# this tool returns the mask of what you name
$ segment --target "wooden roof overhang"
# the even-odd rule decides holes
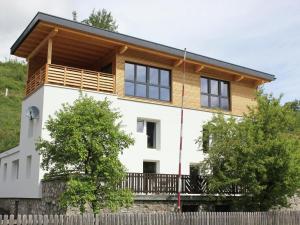
[[[88,68],[100,60],[113,52],[117,52],[121,54],[125,53],[128,49],[164,59],[172,63],[172,66],[177,67],[181,66],[183,62],[183,51],[181,50],[140,39],[125,35],[100,29],[72,21],[42,13],[38,13],[11,48],[11,54],[21,57],[26,58],[34,57],[38,56],[40,58],[47,57],[47,46],[45,43],[49,38],[53,39],[53,43],[52,53],[53,63]],[[216,73],[214,74],[222,73],[230,75],[234,81],[251,80],[257,85],[274,80],[275,76],[270,74],[247,68],[207,57],[188,52],[187,54],[186,63],[193,68],[196,73],[205,72]]]

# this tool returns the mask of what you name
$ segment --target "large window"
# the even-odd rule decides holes
[[[169,70],[168,70],[147,66],[130,63],[125,63],[125,95],[130,96],[135,96],[140,97],[160,100],[165,101],[171,101],[171,75]]]
[[[204,77],[202,77],[201,80],[201,105],[202,107],[215,108],[219,108],[225,110],[229,110],[230,108],[230,103],[229,98],[230,100],[229,88],[229,84],[227,81],[223,81]]]

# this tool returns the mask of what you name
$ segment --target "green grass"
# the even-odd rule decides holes
[[[0,152],[2,152],[16,146],[19,142],[20,124],[21,103],[24,96],[25,81],[26,71],[26,65],[22,63],[15,61],[9,61],[5,62],[0,62]],[[5,89],[8,88],[8,95],[9,96],[5,97]]]

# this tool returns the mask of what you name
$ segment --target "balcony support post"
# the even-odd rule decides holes
[[[52,62],[52,48],[53,42],[51,37],[48,41],[48,45],[47,56],[47,64],[51,64]]]
[[[48,42],[48,44],[50,43],[47,41],[51,39],[58,33],[58,29],[57,27],[55,28],[44,38],[32,52],[28,55],[27,60],[27,61],[36,55],[47,42]],[[47,46],[49,47],[49,45]]]

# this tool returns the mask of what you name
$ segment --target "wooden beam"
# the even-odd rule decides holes
[[[34,56],[36,55],[36,52],[37,54],[39,50],[47,43],[49,39],[53,38],[57,33],[58,32],[58,28],[57,27],[55,28],[42,40],[32,52],[28,55],[27,60],[28,60]]]
[[[265,81],[263,80],[255,80],[254,83],[254,87],[257,87],[265,83]]]
[[[119,48],[119,54],[123,54],[127,51],[128,47],[129,46],[125,45]]]
[[[51,37],[48,41],[48,45],[47,56],[47,64],[51,64],[52,60],[52,39]]]
[[[233,80],[237,82],[238,82],[243,80],[244,78],[244,76],[235,76],[237,77]]]
[[[108,38],[97,36],[93,34],[84,33],[79,31],[72,30],[68,28],[60,27],[59,29],[66,32],[75,34],[79,35],[83,37],[90,38],[108,43],[112,45],[121,46],[127,45],[129,48],[140,51],[145,52],[169,59],[178,60],[178,56],[177,56],[167,53],[162,52],[147,48],[143,47],[118,41],[113,40]],[[241,76],[241,74],[230,69],[224,68],[217,66],[211,65],[206,63],[202,63],[202,65],[206,68],[217,69],[215,70],[226,72],[235,75]],[[198,61],[193,60],[189,59],[186,59],[186,62],[197,67],[197,68],[200,66]],[[254,77],[248,74],[244,73],[242,75],[246,78],[258,80],[258,77]],[[41,24],[47,27],[53,27],[53,25],[42,22],[41,23]],[[199,72],[204,68],[200,69],[200,67],[198,72]]]
[[[201,72],[204,68],[204,65],[196,65],[195,68],[195,72],[197,73]]]
[[[180,59],[178,60],[174,63],[174,67],[178,67],[184,62],[182,61],[184,60]]]

